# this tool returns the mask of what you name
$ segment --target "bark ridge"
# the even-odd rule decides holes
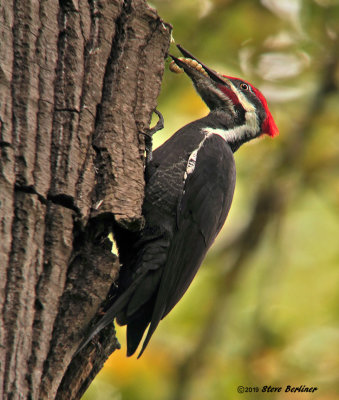
[[[88,353],[71,363],[73,354],[118,273],[119,263],[117,256],[112,253],[107,234],[114,222],[131,230],[139,228],[142,223],[141,209],[144,189],[144,137],[140,133],[148,128],[160,89],[165,57],[168,49],[171,29],[144,0],[89,0],[85,2],[74,0],[29,0],[24,2],[13,0],[0,4],[0,310],[0,399],[78,399],[104,363],[107,354],[119,346],[113,335],[115,328],[110,327],[100,336],[101,346],[89,348]]]

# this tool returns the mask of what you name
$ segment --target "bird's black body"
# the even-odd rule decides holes
[[[119,324],[127,325],[127,354],[131,355],[135,352],[147,327],[149,327],[140,355],[143,352],[160,320],[169,313],[185,292],[192,281],[206,254],[224,223],[231,205],[235,184],[235,167],[233,152],[243,143],[262,133],[262,127],[267,121],[269,110],[263,105],[254,115],[254,106],[238,93],[243,82],[232,78],[232,82],[226,77],[221,77],[204,66],[209,76],[203,75],[188,64],[173,57],[191,78],[200,94],[211,110],[210,114],[183,127],[153,153],[153,157],[146,167],[146,186],[143,213],[145,220],[145,227],[128,243],[120,240],[120,254],[123,265],[119,279],[119,292],[113,303],[104,316],[93,329],[81,348],[105,326],[115,318]],[[248,97],[259,104],[254,87]],[[239,103],[231,97],[239,94]],[[184,55],[194,57],[180,48]],[[269,134],[274,135],[273,129]],[[232,91],[229,96],[227,90]]]
[[[151,322],[149,335],[153,332],[160,320],[170,311],[183,295],[194,277],[209,248],[224,223],[232,201],[235,183],[235,166],[232,152],[229,146],[221,137],[211,135],[208,139],[201,131],[202,123],[197,121],[181,129],[169,140],[153,153],[153,159],[146,170],[146,191],[143,209],[146,225],[133,249],[138,258],[132,261],[132,265],[122,267],[120,283],[127,288],[136,277],[131,277],[131,271],[139,270],[143,277],[128,301],[128,305],[117,316],[118,323],[127,324],[128,354],[133,354],[147,325]],[[185,177],[189,156],[205,140],[197,154],[194,172]]]

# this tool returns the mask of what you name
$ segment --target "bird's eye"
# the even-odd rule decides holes
[[[245,83],[241,83],[240,86],[241,89],[244,90],[249,90],[249,85]]]

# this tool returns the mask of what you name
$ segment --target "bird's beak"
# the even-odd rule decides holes
[[[189,52],[180,45],[176,45],[185,58],[178,58],[170,54],[170,57],[174,60],[176,64],[184,70],[193,80],[196,75],[196,72],[206,76],[209,76],[214,82],[225,85],[228,85],[228,79],[222,77],[215,71],[209,68]],[[196,67],[200,65],[202,69]],[[193,59],[193,64],[192,62]]]
[[[228,78],[219,74],[205,65],[189,52],[179,45],[176,45],[184,57],[178,58],[170,54],[170,56],[173,60],[170,66],[171,71],[179,73],[184,71],[192,80],[198,92],[209,108],[212,110],[216,108],[227,108],[230,112],[234,112],[234,111],[231,101],[225,104],[225,93],[220,92],[220,85],[230,89],[231,83]]]

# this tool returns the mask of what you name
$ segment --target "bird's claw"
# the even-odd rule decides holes
[[[154,113],[159,117],[159,119],[157,123],[153,128],[149,128],[146,132],[139,132],[145,136],[145,141],[146,159],[146,163],[149,163],[152,159],[152,153],[153,135],[158,131],[164,128],[164,119],[161,113],[156,109],[154,109]]]

